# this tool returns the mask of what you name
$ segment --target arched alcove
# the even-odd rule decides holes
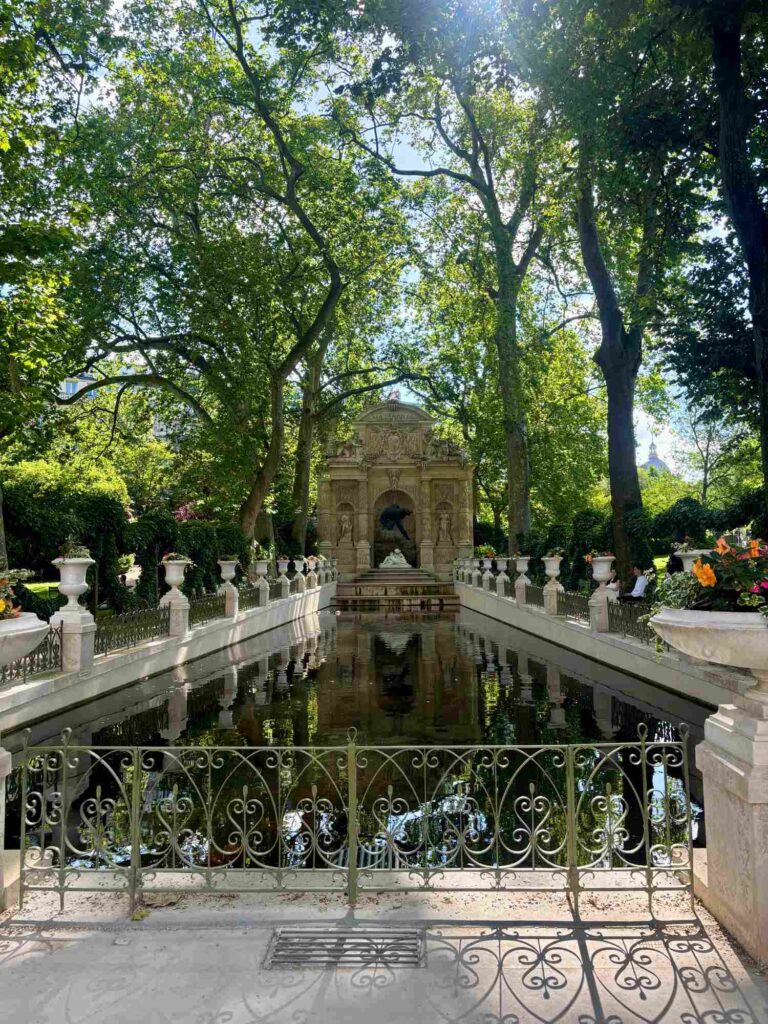
[[[399,548],[411,565],[418,566],[418,512],[416,499],[406,491],[398,488],[390,488],[380,493],[374,502],[372,530],[374,549],[374,566],[378,566],[395,548]],[[382,513],[389,510],[407,510],[407,515],[391,517],[390,521],[393,525],[389,528],[382,523]]]

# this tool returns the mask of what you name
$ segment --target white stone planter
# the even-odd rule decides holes
[[[649,621],[655,631],[672,647],[690,656],[706,661],[750,670],[757,680],[757,685],[748,691],[749,696],[768,702],[768,622],[760,613],[722,612],[663,608]]]
[[[509,559],[505,557],[497,557],[496,562],[499,573],[506,573]]]
[[[491,570],[492,564],[492,558],[483,557],[481,561],[482,561],[482,567],[487,571]]]
[[[51,563],[59,570],[60,576],[59,591],[67,597],[68,603],[60,609],[58,613],[75,612],[80,613],[79,599],[88,589],[86,578],[88,568],[96,563],[89,557],[67,558],[59,557]]]
[[[674,553],[681,558],[685,571],[690,573],[694,564],[698,559],[711,554],[711,549],[692,549],[694,550],[684,551],[679,550]]]
[[[522,576],[526,576],[528,569],[530,560],[530,556],[518,556],[514,558],[516,571]]]
[[[22,612],[18,617],[0,620],[0,668],[21,658],[33,651],[44,639],[50,627],[48,623],[40,619],[34,613]]]
[[[277,566],[278,572],[280,576],[284,576],[287,572],[288,567],[289,563],[289,559],[277,559]]]
[[[186,569],[190,562],[187,560],[165,560],[161,562],[165,571],[165,581],[170,586],[172,591],[178,591],[178,587],[183,583]]]
[[[591,563],[593,579],[599,584],[602,590],[605,585],[610,579],[612,568],[612,564],[614,560],[614,556],[594,556]]]
[[[254,570],[258,578],[264,578],[267,576],[268,568],[268,560],[264,559],[259,559],[254,561]]]
[[[231,583],[235,577],[238,560],[220,560],[218,562],[222,579],[226,583]]]
[[[546,556],[542,558],[547,576],[549,577],[550,581],[554,581],[560,573],[560,565],[562,560],[562,556]]]

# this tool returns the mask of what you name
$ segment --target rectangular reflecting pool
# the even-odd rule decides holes
[[[456,618],[325,613],[273,632],[35,724],[26,740],[34,746],[58,743],[62,729],[70,730],[67,742],[80,748],[70,767],[55,749],[51,761],[28,761],[26,846],[36,846],[54,834],[53,863],[123,869],[131,842],[141,845],[139,871],[257,867],[271,873],[303,867],[348,869],[348,770],[341,756],[352,735],[361,753],[356,767],[362,864],[373,870],[396,866],[423,874],[474,867],[487,872],[566,864],[565,818],[574,820],[578,864],[631,869],[635,863],[669,865],[671,848],[704,841],[701,785],[691,757],[710,709],[465,609]],[[21,841],[22,772],[9,777],[5,844],[11,849]],[[140,777],[142,822],[129,837],[131,786]],[[68,775],[63,821],[46,821],[46,807],[56,805],[63,772]],[[177,825],[185,843],[171,841],[167,817],[186,808],[189,820]],[[21,731],[8,731],[2,742],[21,761],[25,739]],[[685,796],[681,750],[688,752],[690,803]],[[258,819],[245,821],[249,806]],[[562,793],[567,772],[570,796]]]

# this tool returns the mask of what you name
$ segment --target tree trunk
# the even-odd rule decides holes
[[[627,332],[614,287],[600,246],[586,147],[581,144],[579,161],[579,191],[577,201],[577,222],[582,258],[595,294],[600,316],[602,339],[595,357],[606,382],[608,402],[608,438],[609,472],[616,567],[620,579],[628,580],[632,565],[631,543],[626,527],[626,512],[643,506],[637,469],[633,418],[635,385],[642,355],[642,328],[636,325]]]
[[[742,75],[741,35],[744,10],[744,3],[733,0],[727,5],[719,5],[712,17],[711,26],[713,44],[714,78],[719,100],[719,162],[726,207],[744,255],[750,283],[749,305],[753,328],[755,359],[757,375],[760,421],[761,456],[764,491],[764,516],[768,524],[768,212],[763,206],[749,154],[748,142],[751,113]]]
[[[632,568],[632,555],[630,539],[626,527],[626,512],[642,507],[642,501],[637,470],[633,415],[634,397],[637,369],[627,362],[608,362],[604,366],[599,353],[597,359],[606,381],[608,408],[608,457],[614,543],[614,551],[619,578],[626,581]]]
[[[300,554],[305,552],[307,523],[309,512],[309,501],[311,466],[315,419],[314,405],[315,401],[314,381],[310,378],[305,383],[302,390],[302,406],[298,433],[292,496],[293,520],[291,534],[293,540],[299,546]]]
[[[264,461],[254,476],[250,491],[240,509],[239,519],[244,535],[251,540],[256,523],[264,501],[275,477],[282,453],[284,437],[284,379],[280,376],[274,374],[270,388],[270,408],[271,418],[269,443]]]
[[[499,378],[506,449],[508,481],[508,531],[510,550],[517,549],[516,537],[530,531],[530,493],[528,439],[520,372],[520,355],[517,340],[517,304],[518,286],[517,277],[510,253],[504,251],[504,245],[497,245],[498,286],[496,340],[499,362]]]
[[[3,494],[2,487],[0,483],[0,571],[9,569],[8,561],[4,522]]]

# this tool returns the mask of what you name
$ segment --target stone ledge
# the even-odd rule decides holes
[[[0,689],[0,717],[6,730],[28,720],[32,720],[171,669],[328,607],[333,597],[336,583],[329,584],[275,601],[264,607],[248,609],[239,613],[234,619],[220,618],[194,627],[181,637],[167,637],[98,658],[90,670],[37,677]]]
[[[686,659],[681,659],[671,652],[659,653],[640,643],[610,634],[592,632],[587,625],[548,615],[540,609],[519,607],[513,600],[458,582],[454,584],[462,606],[568,649],[669,690],[713,707],[732,701],[734,694],[742,693],[754,683],[751,676],[719,667],[715,668]]]

